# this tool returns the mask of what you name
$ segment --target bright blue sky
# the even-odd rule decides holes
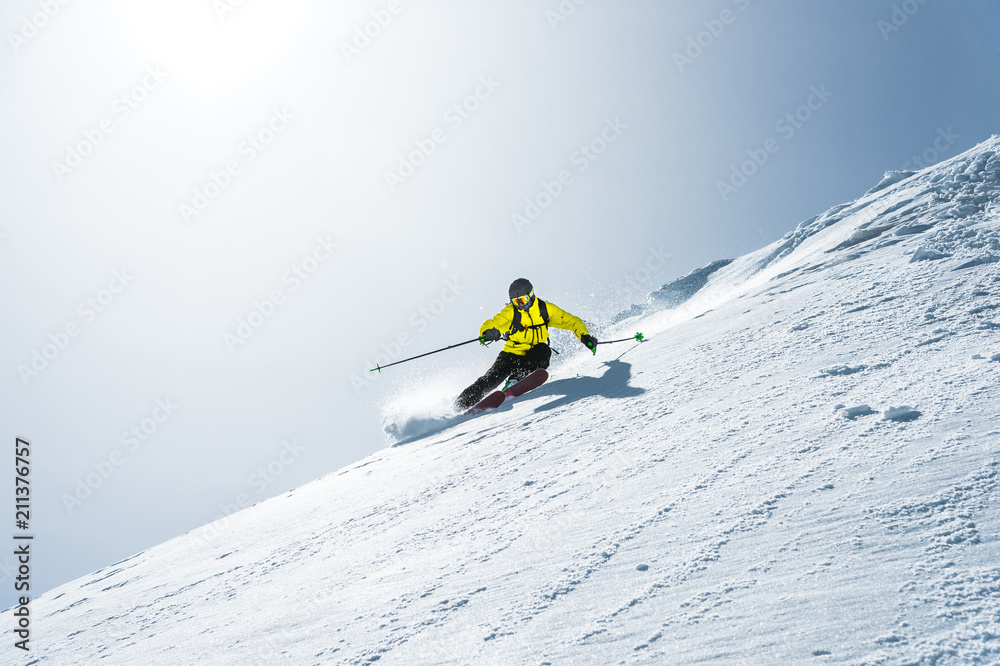
[[[529,276],[542,296],[596,323],[698,265],[760,248],[827,207],[855,198],[916,155],[949,158],[997,132],[1000,10],[988,0],[900,2],[893,31],[894,2],[585,1],[567,20],[551,24],[558,0],[464,3],[400,0],[387,22],[388,2],[340,3],[252,0],[219,18],[210,1],[68,3],[33,33],[37,3],[17,0],[0,10],[6,40],[0,65],[5,193],[0,205],[4,372],[0,379],[2,437],[32,439],[38,591],[205,524],[242,496],[256,502],[337,469],[385,445],[379,422],[387,402],[418,392],[444,400],[487,368],[494,353],[470,348],[400,367],[357,393],[350,377],[364,376],[365,362],[403,335],[412,354],[475,336],[480,322],[503,305],[510,280]],[[273,312],[245,343],[229,350],[225,335],[277,290]],[[22,377],[17,370],[73,323],[79,331],[37,376]],[[751,177],[723,201],[717,184],[766,145],[773,151]],[[120,462],[81,505],[68,511],[63,498],[115,455]],[[435,150],[391,189],[385,175],[421,143]],[[517,232],[511,219],[546,190],[559,194],[537,219]],[[80,165],[59,178],[52,167],[89,136],[101,139]],[[343,48],[374,13],[388,24],[349,58]],[[186,220],[181,205],[196,205],[195,189],[212,192],[212,176],[224,185],[203,212]],[[671,255],[661,267],[626,287],[653,252]],[[145,425],[149,438],[129,451],[121,433]],[[690,63],[676,64],[691,38],[706,45]],[[781,119],[796,112],[809,116],[791,135]],[[604,153],[589,161],[578,149],[591,142]],[[107,301],[105,310],[88,316],[87,298]],[[308,280],[293,277],[296,266],[315,267]],[[156,403],[169,398],[178,407],[168,416]],[[470,111],[448,111],[467,99]],[[129,285],[112,279],[125,269]]]

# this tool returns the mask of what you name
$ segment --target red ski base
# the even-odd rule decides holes
[[[463,415],[472,415],[481,413],[489,409],[493,409],[500,406],[504,401],[506,397],[504,393],[500,391],[494,391],[488,395],[478,403],[466,411]]]
[[[543,369],[539,369],[532,372],[520,381],[509,388],[504,394],[508,397],[517,397],[527,392],[540,386],[548,379],[548,375],[547,371]]]
[[[507,397],[517,397],[543,384],[549,378],[546,370],[540,369],[531,373],[520,381],[508,388],[506,392],[496,391],[491,393],[478,403],[464,413],[464,415],[475,415],[490,409],[494,409],[500,406]]]

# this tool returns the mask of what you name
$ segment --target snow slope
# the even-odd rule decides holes
[[[317,663],[464,664],[760,663],[1000,663],[1000,262],[1000,136],[960,156],[914,175],[891,177],[861,198],[810,220],[773,245],[717,269],[681,307],[627,320],[618,334],[643,330],[649,342],[606,347],[562,360],[549,384],[497,411],[382,451],[345,469],[70,583],[33,601],[33,664]]]

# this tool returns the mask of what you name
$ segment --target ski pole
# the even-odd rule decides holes
[[[634,336],[617,340],[607,341],[601,341],[597,342],[595,346],[591,350],[594,355],[596,355],[596,345],[605,344],[612,344],[622,342],[632,341],[636,341],[640,343],[644,341],[644,337],[642,333],[636,333]]]
[[[480,336],[471,340],[447,346],[447,347],[436,350],[398,361],[389,364],[385,366],[381,366],[377,365],[376,368],[371,369],[370,371],[377,371],[380,373],[382,369],[387,368],[402,363],[458,347],[472,343],[481,341]]]
[[[607,341],[601,341],[597,342],[598,345],[603,344],[611,344],[621,342],[631,341],[633,340],[641,343],[645,341],[645,339],[642,333],[636,333],[634,336],[617,340]]]

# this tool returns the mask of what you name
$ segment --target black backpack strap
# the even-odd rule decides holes
[[[542,318],[543,324],[547,326],[549,322],[549,316],[546,303],[539,298],[538,300],[539,306],[539,311]]]
[[[521,312],[517,307],[513,307],[513,315],[510,329],[509,333],[516,333],[520,332],[524,330],[521,324]]]

